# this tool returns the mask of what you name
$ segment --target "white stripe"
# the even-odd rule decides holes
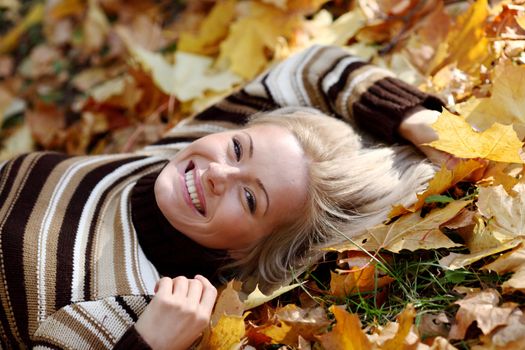
[[[70,316],[74,318],[86,328],[90,331],[90,333],[100,340],[104,344],[107,349],[111,348],[113,345],[106,337],[101,335],[99,331],[87,320],[83,314],[76,310],[71,307],[67,307],[63,309],[70,315]],[[86,310],[85,305],[81,305],[85,303],[79,303],[75,306]],[[100,306],[100,302],[87,302],[86,304],[97,303],[97,306]],[[75,341],[79,341],[79,339],[75,339]],[[74,338],[80,338],[79,336]],[[103,311],[102,309],[98,311]]]
[[[120,178],[131,173],[137,169],[146,165],[152,164],[164,159],[157,157],[150,157],[139,161],[135,161],[121,166],[109,174],[105,175],[101,181],[94,188],[84,206],[78,226],[78,230],[76,233],[73,258],[73,278],[72,287],[72,301],[78,301],[83,300],[83,283],[85,275],[85,263],[88,235],[89,237],[89,226],[93,219],[93,213],[102,194],[108,187]]]
[[[378,73],[382,73],[386,76],[392,75],[387,71],[381,68],[375,67],[370,67],[369,69],[355,77],[350,83],[349,85],[344,88],[344,92],[341,96],[339,103],[338,109],[342,114],[345,119],[348,120],[351,118],[350,114],[350,110],[345,107],[356,86],[366,80],[372,75]]]
[[[2,168],[2,167],[6,164],[8,160],[3,160],[5,161],[0,161],[0,172]]]
[[[310,100],[305,90],[302,75],[303,71],[302,67],[310,60],[310,57],[316,54],[317,50],[312,48],[300,54],[292,56],[277,66],[270,72],[266,82],[275,101],[281,106],[301,106],[310,105]]]
[[[155,286],[160,277],[155,267],[146,257],[142,249],[138,243],[137,235],[132,223],[128,220],[131,216],[129,202],[129,198],[132,187],[130,184],[123,192],[121,206],[121,217],[124,221],[122,223],[124,234],[126,269],[126,275],[128,276],[130,284],[134,294],[144,294],[153,295]],[[134,271],[137,271],[139,278],[138,282],[135,278]]]
[[[348,56],[343,59],[337,64],[335,68],[328,73],[324,78],[322,82],[322,89],[325,94],[327,94],[329,90],[332,86],[338,82],[342,74],[347,67],[353,63],[358,62],[363,62],[360,58],[353,56]]]
[[[92,158],[87,158],[74,163],[66,169],[55,188],[50,201],[43,218],[38,237],[38,249],[37,270],[38,309],[38,319],[40,323],[47,317],[46,300],[46,283],[47,251],[48,237],[51,224],[55,216],[58,204],[63,200],[63,193],[71,180],[78,171],[89,165],[105,160],[107,158],[96,157]]]

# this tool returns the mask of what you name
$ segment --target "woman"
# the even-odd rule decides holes
[[[207,324],[217,292],[204,276],[215,280],[217,269],[228,267],[241,277],[253,276],[265,288],[290,280],[292,274],[320,257],[318,247],[340,240],[339,230],[350,235],[383,220],[393,203],[408,203],[434,171],[407,147],[370,148],[370,136],[360,136],[334,119],[310,110],[279,110],[247,119],[253,114],[286,106],[313,106],[387,142],[410,141],[417,145],[435,136],[427,124],[442,106],[441,100],[422,93],[390,76],[389,72],[369,66],[337,47],[313,47],[273,68],[237,92],[171,130],[164,139],[136,154],[72,157],[54,153],[38,153],[21,156],[0,165],[0,334],[4,348],[171,348],[186,349]]]

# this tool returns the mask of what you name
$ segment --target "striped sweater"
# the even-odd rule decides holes
[[[0,164],[0,337],[2,348],[67,348],[82,349],[145,346],[132,326],[151,299],[154,286],[160,275],[194,274],[210,264],[194,265],[190,262],[200,259],[202,251],[213,259],[213,252],[190,241],[165,223],[155,203],[152,188],[156,175],[173,155],[193,140],[207,134],[240,127],[252,113],[284,106],[312,106],[331,114],[388,142],[398,141],[397,128],[408,111],[416,107],[439,109],[442,104],[439,99],[423,93],[392,77],[388,71],[368,65],[337,47],[315,46],[279,64],[228,97],[170,130],[163,139],[133,154],[125,154],[73,157],[51,152],[34,153],[20,156]]]

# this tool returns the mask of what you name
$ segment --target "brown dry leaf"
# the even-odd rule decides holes
[[[505,325],[509,322],[509,318],[516,306],[506,307],[498,307],[500,297],[496,290],[492,289],[487,289],[480,292],[468,294],[465,298],[456,302],[460,307],[456,314],[455,320],[455,324],[453,324],[449,334],[449,339],[464,339],[468,327],[476,320],[479,329],[486,335],[495,329],[500,326]]]
[[[483,269],[496,272],[499,274],[503,274],[513,272],[513,276],[501,285],[503,293],[507,294],[516,291],[520,291],[525,294],[525,245],[523,242],[511,251],[504,254],[495,261],[483,267]]]
[[[340,307],[332,305],[329,310],[334,314],[336,323],[330,332],[317,336],[322,346],[326,350],[369,350],[373,348],[365,333],[361,329],[361,323],[357,315],[348,313],[347,311]]]
[[[34,140],[45,148],[48,149],[52,149],[62,142],[56,139],[60,137],[60,132],[63,132],[66,124],[65,115],[64,111],[57,106],[39,103],[34,108],[26,112],[26,120],[31,130]]]
[[[513,311],[506,325],[497,329],[489,335],[484,335],[480,337],[482,344],[473,346],[471,350],[523,350],[525,347],[524,340],[525,342],[525,317],[520,309],[515,308]]]
[[[458,246],[460,245],[453,242],[438,229],[441,225],[454,217],[465,207],[472,202],[469,201],[455,201],[440,209],[435,209],[422,219],[419,211],[402,217],[390,225],[379,225],[368,230],[368,232],[354,239],[355,245],[351,242],[332,247],[329,249],[340,251],[364,249],[368,251],[376,251],[379,249],[385,249],[391,252],[397,253],[404,249],[412,251],[419,249],[426,249],[449,248]]]
[[[297,346],[300,338],[308,340],[315,340],[314,335],[319,333],[325,327],[330,324],[326,314],[323,308],[318,306],[301,308],[293,304],[289,304],[274,311],[270,320],[264,325],[252,328],[248,332],[248,337],[252,343],[258,344],[271,342],[275,344],[283,344],[295,347]]]
[[[240,287],[239,282],[233,281],[229,281],[225,289],[222,291],[217,299],[213,313],[211,317],[211,322],[212,326],[216,325],[221,317],[225,315],[234,316],[240,317],[244,312],[244,308],[243,304],[240,299],[239,295],[239,291]]]
[[[500,162],[513,163],[524,163],[520,155],[523,144],[518,138],[512,126],[495,123],[488,129],[482,132],[478,132],[474,131],[470,124],[466,122],[464,118],[453,114],[445,110],[431,127],[437,132],[439,139],[428,144],[437,149],[454,155],[460,158],[481,158]]]
[[[80,0],[62,0],[50,5],[50,8],[48,8],[48,14],[53,21],[57,21],[65,17],[72,16],[81,16],[85,9],[85,5],[84,1]]]
[[[510,64],[506,64],[496,70],[496,76],[493,83],[491,97],[480,99],[480,103],[475,107],[467,117],[467,121],[481,130],[487,129],[496,122],[507,125],[512,124],[517,132],[521,140],[525,135],[525,67]]]
[[[110,24],[104,12],[100,7],[97,0],[88,0],[88,5],[86,17],[83,26],[83,38],[81,46],[84,55],[88,56],[99,52],[102,48],[105,42],[106,37],[110,29]]]
[[[429,182],[428,188],[422,193],[417,195],[418,201],[409,208],[399,205],[394,206],[392,210],[389,214],[389,218],[393,218],[403,214],[421,209],[425,203],[425,199],[432,195],[437,195],[442,193],[458,183],[477,170],[483,167],[483,163],[470,159],[472,160],[461,161],[450,171],[444,164]]]
[[[489,48],[489,43],[484,30],[484,25],[489,14],[489,9],[487,0],[478,0],[472,4],[468,11],[464,12],[458,17],[456,22],[449,34],[446,41],[442,44],[442,48],[438,49],[439,55],[435,61],[437,66],[432,70],[435,72],[452,63],[456,63],[457,67],[461,70],[469,73],[475,75],[482,64],[488,65],[490,61]]]

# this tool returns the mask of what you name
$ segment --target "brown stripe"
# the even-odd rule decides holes
[[[123,165],[144,158],[142,157],[128,157],[123,159],[114,160],[108,163],[103,164],[87,173],[79,183],[70,200],[65,211],[64,218],[58,239],[58,246],[60,250],[57,255],[57,265],[61,267],[57,271],[57,281],[66,286],[71,286],[73,278],[73,251],[79,222],[87,200],[91,194],[92,189],[106,176]],[[56,293],[55,306],[58,309],[71,303],[71,288],[64,288]]]
[[[57,209],[52,218],[45,218],[46,213],[49,209],[61,178],[72,163],[78,162],[80,158],[75,158],[71,157],[59,163],[50,174],[42,189],[42,190],[35,203],[35,208],[30,217],[25,231],[24,238],[23,258],[24,264],[24,277],[26,288],[28,306],[28,325],[29,333],[33,334],[36,330],[41,319],[55,311],[47,309],[47,313],[39,319],[40,307],[46,305],[40,305],[39,292],[39,287],[43,279],[45,279],[44,300],[49,299],[48,295],[53,295],[55,291],[56,249],[56,242],[53,233],[57,232],[55,223],[55,230],[52,223],[62,218],[60,211],[60,201],[67,202],[69,196],[67,192],[62,193],[62,197],[57,205]],[[39,243],[43,238],[42,226],[45,219],[50,220],[50,224],[49,229],[44,233],[47,234],[47,242],[51,241],[55,242],[55,245],[40,247]],[[40,276],[39,266],[44,265],[45,271],[50,272],[44,276]],[[41,250],[46,252],[45,259]]]
[[[5,183],[6,187],[2,194],[2,205],[0,208],[0,265],[1,269],[0,274],[0,299],[2,310],[0,313],[0,321],[6,335],[3,340],[7,344],[6,348],[12,348],[20,346],[20,338],[12,309],[10,297],[8,293],[8,281],[5,272],[5,267],[4,262],[5,258],[3,252],[8,242],[5,241],[3,228],[5,220],[11,211],[13,204],[16,200],[29,172],[34,164],[35,157],[22,156],[15,159],[11,164],[8,179]]]
[[[25,344],[30,344],[30,335],[28,327],[28,302],[26,296],[26,284],[23,277],[25,268],[23,261],[24,236],[29,218],[34,209],[35,200],[38,196],[43,186],[49,175],[56,165],[68,156],[56,153],[45,153],[37,159],[34,166],[28,174],[27,179],[12,207],[12,211],[5,221],[5,223],[2,228],[2,240],[8,245],[9,249],[2,245],[3,262],[7,283],[9,287],[8,293],[12,304],[11,306],[21,339]],[[46,208],[36,208],[36,210],[43,210]]]

